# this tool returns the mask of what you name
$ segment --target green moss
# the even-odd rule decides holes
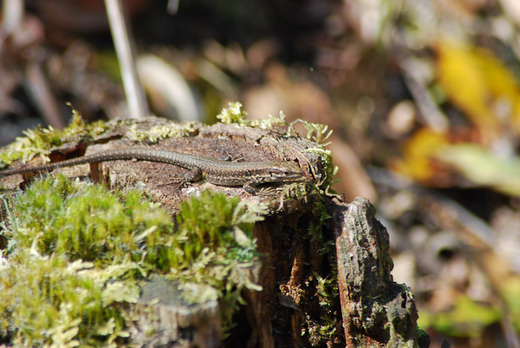
[[[318,274],[323,270],[314,270],[312,284],[316,287],[312,291],[319,307],[318,311],[319,315],[309,315],[305,316],[305,326],[302,335],[307,335],[312,346],[321,346],[331,341],[335,341],[342,333],[341,328],[341,323],[337,321],[339,306],[339,296],[337,284],[337,261],[335,255],[335,245],[334,240],[325,234],[327,230],[327,225],[331,217],[327,212],[322,199],[314,199],[312,214],[313,218],[310,222],[307,236],[310,240],[311,244],[317,249],[317,253],[328,259],[326,260],[329,267],[328,274]]]
[[[80,342],[84,344],[95,344],[98,340],[99,331],[104,328],[111,321],[116,324],[103,341],[107,342],[120,334],[122,325],[121,319],[114,307],[106,307],[102,306],[103,286],[91,276],[79,275],[82,271],[89,268],[89,264],[69,264],[65,258],[54,255],[50,257],[32,256],[27,255],[21,264],[12,261],[6,268],[1,270],[0,288],[2,293],[2,300],[0,304],[0,310],[3,314],[0,323],[2,336],[7,337],[11,336],[12,343],[17,346],[28,346],[43,345],[52,343],[58,346],[75,346]]]
[[[314,275],[316,279],[316,293],[319,303],[321,316],[320,316],[319,320],[313,320],[309,317],[306,318],[306,324],[310,343],[314,346],[320,346],[334,340],[339,335],[341,335],[341,324],[337,320],[338,316],[336,312],[338,305],[338,298],[337,279],[334,275],[326,279],[315,273]]]
[[[102,133],[107,129],[103,122],[97,122],[86,125],[82,120],[81,117],[77,111],[73,109],[73,117],[69,126],[62,130],[57,130],[50,126],[47,128],[37,128],[33,130],[28,130],[24,132],[25,137],[18,137],[15,142],[6,147],[0,154],[0,162],[7,165],[11,164],[13,161],[21,159],[26,162],[36,156],[41,156],[44,160],[48,160],[47,156],[52,148],[58,147],[66,143],[92,138]]]
[[[0,328],[3,339],[22,345],[92,345],[122,343],[128,334],[125,330],[132,323],[126,323],[124,314],[139,297],[139,280],[157,275],[177,281],[185,292],[185,299],[193,303],[204,301],[211,291],[197,294],[192,291],[194,283],[213,288],[220,299],[224,325],[230,328],[232,315],[242,301],[241,293],[243,289],[260,290],[253,280],[260,261],[251,234],[254,222],[259,221],[267,211],[265,207],[241,203],[238,198],[228,198],[222,194],[206,192],[183,203],[175,223],[161,208],[145,199],[141,193],[133,191],[124,194],[108,191],[102,186],[68,180],[59,174],[56,178],[48,177],[35,182],[13,202],[6,228],[1,233],[8,238],[13,246],[5,257],[0,273],[0,292],[2,299],[0,306]]]
[[[223,109],[220,114],[216,116],[222,123],[229,124],[233,123],[244,124],[246,123],[245,119],[247,118],[248,113],[242,109],[242,104],[239,102],[228,102],[228,107]]]
[[[312,215],[314,219],[310,221],[309,229],[308,231],[311,241],[314,245],[318,245],[321,247],[318,251],[320,255],[335,255],[335,244],[334,240],[329,239],[325,238],[323,232],[326,228],[327,224],[331,217],[328,213],[323,199],[315,199],[312,209]],[[330,260],[332,264],[335,264],[336,260]]]
[[[173,279],[181,279],[186,282],[209,285],[218,290],[221,294],[222,316],[224,328],[232,327],[232,315],[242,301],[241,293],[244,288],[251,290],[262,290],[259,286],[253,283],[254,274],[259,268],[259,256],[256,251],[256,243],[251,234],[254,223],[263,219],[262,215],[267,214],[267,208],[262,205],[246,205],[237,198],[228,198],[223,194],[204,191],[199,198],[193,198],[181,204],[179,213],[177,217],[178,229],[170,250],[172,257],[171,261],[175,269],[181,273],[171,275]]]
[[[254,127],[258,127],[262,129],[273,129],[274,126],[278,126],[289,127],[290,125],[285,119],[285,115],[282,110],[281,112],[280,110],[279,115],[280,116],[275,117],[269,114],[267,119],[255,119],[250,121],[250,125]]]
[[[12,236],[21,248],[34,247],[41,255],[64,254],[70,260],[94,261],[97,267],[122,258],[126,255],[131,255],[133,261],[139,261],[146,252],[142,247],[144,241],[135,237],[150,229],[168,232],[173,228],[170,218],[163,210],[153,209],[151,203],[144,202],[139,192],[131,191],[123,198],[121,194],[108,192],[104,187],[97,185],[75,185],[60,174],[56,179],[48,178],[35,182],[15,204],[16,210],[13,214],[17,219],[18,229]]]

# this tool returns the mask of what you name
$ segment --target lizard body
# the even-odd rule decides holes
[[[194,174],[193,178],[198,180],[203,176],[205,180],[213,184],[223,186],[242,186],[246,189],[264,183],[288,182],[304,180],[305,176],[301,168],[295,162],[281,161],[249,162],[233,162],[223,161],[183,154],[171,151],[150,149],[128,148],[129,149],[110,150],[94,154],[53,163],[30,167],[14,168],[0,171],[0,177],[9,175],[52,170],[58,168],[82,164],[118,160],[138,160],[171,164],[191,170]]]

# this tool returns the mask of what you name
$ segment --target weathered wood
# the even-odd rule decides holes
[[[182,293],[176,283],[165,279],[157,278],[143,284],[141,288],[141,295],[135,311],[135,325],[131,330],[133,344],[140,347],[202,348],[215,348],[220,346],[222,334],[218,300],[209,300],[203,303],[191,304],[182,300]],[[201,285],[192,285],[199,287]]]
[[[418,317],[416,308],[411,290],[405,285],[394,283],[390,273],[393,267],[393,263],[388,253],[389,249],[388,234],[386,230],[375,217],[376,210],[366,199],[356,198],[351,204],[335,204],[333,217],[336,236],[336,244],[338,267],[338,281],[342,310],[343,325],[347,347],[418,347],[417,329],[416,322]]]

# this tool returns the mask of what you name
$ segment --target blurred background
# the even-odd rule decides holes
[[[432,347],[440,347],[448,342],[454,347],[519,347],[520,317],[520,170],[519,146],[520,120],[520,0],[183,0],[179,1],[123,0],[123,6],[127,16],[137,60],[137,73],[144,88],[151,113],[177,120],[196,120],[213,123],[216,114],[231,101],[240,101],[251,118],[277,117],[282,110],[289,121],[299,118],[328,125],[334,130],[330,147],[339,170],[336,190],[350,200],[357,196],[368,197],[378,208],[378,217],[389,230],[396,282],[405,282],[414,292],[419,309],[419,326],[431,336]],[[0,39],[0,146],[10,143],[26,129],[41,126],[65,127],[71,117],[68,101],[89,121],[122,117],[128,114],[122,82],[103,0],[3,0]]]

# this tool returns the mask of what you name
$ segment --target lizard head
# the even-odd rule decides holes
[[[299,181],[304,180],[306,176],[301,168],[296,163],[287,161],[285,162],[280,162],[274,163],[269,172],[270,176],[267,181],[272,182],[282,182]]]

